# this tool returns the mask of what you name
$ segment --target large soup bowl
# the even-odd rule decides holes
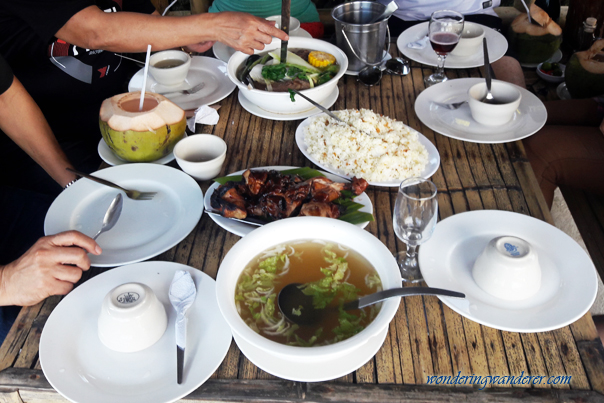
[[[221,264],[217,277],[217,296],[219,308],[236,337],[243,340],[275,359],[288,362],[319,363],[337,358],[355,351],[387,328],[399,307],[400,296],[384,301],[379,313],[376,317],[364,330],[345,340],[331,345],[312,347],[289,346],[272,341],[257,333],[249,327],[239,315],[235,303],[236,284],[241,273],[249,262],[261,252],[280,244],[301,240],[320,240],[336,243],[360,253],[375,269],[379,275],[384,289],[401,287],[401,276],[393,255],[376,237],[354,225],[336,219],[316,217],[297,217],[274,222],[257,229],[244,237],[232,247]]]
[[[271,113],[288,114],[299,113],[316,108],[301,97],[295,97],[295,102],[291,101],[289,92],[273,92],[255,89],[250,89],[237,78],[237,72],[249,56],[241,52],[237,52],[229,58],[227,69],[229,78],[238,86],[242,95],[255,105]],[[340,69],[336,76],[328,82],[310,89],[299,91],[316,102],[321,103],[325,100],[336,90],[337,84],[348,68],[348,59],[344,52],[334,45],[318,39],[298,37],[290,37],[287,48],[294,49],[302,48],[327,52],[335,56]],[[274,38],[271,44],[267,45],[263,51],[255,51],[259,53],[280,49],[281,41]]]

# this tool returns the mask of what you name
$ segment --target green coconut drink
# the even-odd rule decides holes
[[[589,50],[576,53],[572,56],[567,64],[565,72],[565,79],[567,88],[573,98],[586,98],[603,95],[604,93],[604,39],[596,40]]]
[[[119,158],[131,162],[152,162],[171,153],[176,143],[184,137],[186,126],[185,112],[179,107],[162,95],[151,93],[145,95],[143,110],[139,112],[140,92],[120,94],[105,100],[102,104],[99,117],[101,133],[106,143]]]
[[[559,49],[562,39],[562,31],[559,25],[554,22],[545,11],[533,4],[530,8],[530,14],[533,22],[530,22],[527,14],[522,14],[515,18],[511,24],[508,34],[509,47],[516,56],[520,63],[527,64],[532,64],[544,62],[548,59]]]

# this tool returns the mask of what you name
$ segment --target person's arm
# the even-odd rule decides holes
[[[73,167],[60,147],[53,133],[40,109],[15,76],[12,85],[5,92],[0,95],[0,128],[6,134],[35,161],[58,183],[63,187],[76,178],[74,174],[66,171],[66,167]]]
[[[206,42],[218,41],[251,55],[255,49],[260,50],[264,49],[264,45],[270,43],[273,36],[284,40],[288,39],[284,32],[274,27],[274,23],[245,13],[228,12],[220,13],[206,13],[182,17],[162,17],[154,13],[150,15],[129,12],[105,13],[96,6],[89,6],[72,16],[54,36],[60,39],[86,49],[100,49],[117,52],[144,52],[150,43],[153,50],[162,50],[182,46],[194,47],[197,43],[207,47]]]
[[[69,231],[55,235],[41,238],[23,255],[18,259],[4,266],[0,266],[0,306],[12,305],[25,306],[34,305],[52,295],[66,295],[81,277],[82,271],[89,270],[90,262],[87,252],[97,255],[101,254],[101,249],[93,239],[76,231]]]

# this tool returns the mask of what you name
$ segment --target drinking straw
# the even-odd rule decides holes
[[[165,16],[168,11],[178,0],[174,0],[164,11],[162,14],[162,16]]]
[[[529,23],[532,23],[529,9],[525,1],[526,0],[521,0],[521,2],[526,10],[528,18]]]
[[[139,106],[139,111],[143,110],[144,101],[148,71],[151,48],[151,46],[149,43],[147,50],[146,58],[143,75],[143,80],[141,92],[141,96]]]

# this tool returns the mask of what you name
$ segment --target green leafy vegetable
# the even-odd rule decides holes
[[[274,81],[278,81],[283,79],[286,75],[286,69],[287,71],[286,65],[282,64],[277,64],[275,65],[265,65],[262,69],[262,77],[268,80]]]
[[[289,89],[288,88],[289,95],[290,93],[290,98],[291,102],[295,102],[295,98],[294,98],[296,94],[293,90]]]

